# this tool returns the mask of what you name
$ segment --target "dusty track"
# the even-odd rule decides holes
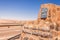
[[[0,27],[0,40],[6,40],[15,36],[20,34],[21,32],[21,27],[19,26],[12,26],[10,25],[8,29],[8,26],[2,27]]]

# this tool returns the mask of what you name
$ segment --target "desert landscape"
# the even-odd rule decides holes
[[[0,19],[0,40],[60,40],[60,6],[59,6],[55,4],[50,3],[46,4],[41,4],[40,9],[38,14],[38,18],[37,16],[36,20],[25,20],[23,21],[24,20],[19,20],[5,19]]]

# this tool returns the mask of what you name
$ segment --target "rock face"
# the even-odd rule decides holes
[[[32,34],[30,36],[33,36],[33,35],[36,36],[36,39],[38,37],[38,40],[60,40],[60,36],[59,35],[60,35],[60,31],[59,30],[60,30],[60,6],[54,4],[42,4],[40,8],[40,11],[39,10],[38,19],[35,21],[30,23],[29,22],[27,22],[28,25],[26,25],[24,26],[24,30],[23,31],[24,31],[24,33],[22,33],[24,36],[21,37],[24,38],[24,36],[29,36],[28,34]],[[28,37],[28,38],[31,38],[31,37]],[[36,40],[33,38],[34,40]],[[27,34],[27,35],[24,35]],[[36,22],[37,21],[37,22]],[[37,36],[36,35],[37,35]]]
[[[40,18],[44,15],[45,16],[47,16],[46,19],[47,20],[51,20],[49,21],[56,22],[58,24],[60,24],[60,6],[53,4],[42,4],[40,8],[40,10],[38,15],[38,19],[39,21],[44,18]],[[47,10],[47,11],[46,12],[46,10]],[[43,15],[42,16],[42,14],[43,14]]]
[[[50,28],[53,29],[54,28],[55,30],[52,30],[52,32],[53,34],[51,34],[55,36],[56,35],[55,39],[57,37],[57,39],[56,40],[60,40],[60,6],[59,5],[55,5],[55,4],[43,4],[41,5],[39,14],[38,14],[38,22],[41,22],[41,20],[45,20],[45,22],[47,21],[50,21],[51,22],[51,27]],[[44,18],[42,18],[42,16],[47,16],[45,19]],[[43,15],[42,15],[43,14]],[[46,23],[45,23],[46,24]],[[44,24],[43,24],[44,25]],[[49,25],[49,24],[48,24]],[[54,27],[53,26],[54,26]],[[56,33],[56,34],[55,33]],[[54,34],[55,34],[55,35]]]

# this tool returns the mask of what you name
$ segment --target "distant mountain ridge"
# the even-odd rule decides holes
[[[21,21],[19,20],[14,20],[4,19],[0,19],[0,23],[17,23]]]

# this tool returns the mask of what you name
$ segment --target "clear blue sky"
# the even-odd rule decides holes
[[[40,9],[40,5],[46,3],[52,3],[60,5],[60,0],[0,0],[0,18],[7,19],[16,19],[27,20],[31,19],[29,20],[36,19],[37,19],[39,10]]]

